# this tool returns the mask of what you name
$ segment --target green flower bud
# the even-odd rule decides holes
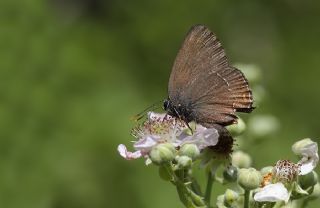
[[[301,188],[306,189],[309,187],[311,187],[317,184],[318,180],[318,176],[316,172],[314,171],[313,171],[309,173],[308,174],[299,176],[298,180],[299,182],[299,186],[300,184]]]
[[[228,126],[227,128],[231,133],[232,134],[236,136],[239,135],[245,131],[246,127],[246,125],[243,120],[239,117],[238,122],[238,123]]]
[[[250,83],[255,83],[260,81],[262,76],[261,70],[257,65],[253,64],[244,64],[238,63],[234,65],[236,67],[242,71],[247,79],[248,79]]]
[[[309,197],[309,199],[312,199],[310,200],[314,199],[318,199],[320,196],[320,185],[318,182],[313,188],[313,192],[312,193]]]
[[[177,156],[176,159],[178,166],[182,168],[186,168],[191,167],[192,163],[192,159],[190,157],[186,156]]]
[[[175,149],[173,145],[169,143],[164,143],[156,146],[150,151],[149,155],[152,162],[158,165],[160,165],[171,161],[174,159],[176,150]]]
[[[268,166],[263,168],[260,170],[260,172],[263,176],[273,172],[274,167],[272,166]]]
[[[255,189],[259,187],[262,181],[262,176],[260,172],[253,168],[251,168],[245,169],[243,168],[239,170],[239,174],[238,181],[239,185],[246,190],[251,190]]]
[[[309,195],[309,194],[306,190],[302,189],[300,185],[296,182],[294,182],[293,185],[292,193],[291,194],[291,198],[294,199],[299,199]]]
[[[263,86],[257,85],[258,86],[254,86],[252,89],[252,92],[254,96],[254,100],[256,104],[258,104],[262,102],[266,94],[266,92]]]
[[[261,115],[257,116],[254,116],[249,119],[248,124],[248,128],[253,135],[257,137],[263,137],[274,132],[278,130],[280,125],[278,119],[275,117],[271,115]]]
[[[185,144],[180,148],[179,153],[179,155],[183,156],[187,156],[193,160],[195,160],[198,156],[199,158],[200,152],[200,151],[198,147],[194,144]]]
[[[233,166],[230,166],[228,167],[224,170],[223,175],[224,179],[229,182],[235,182],[237,180],[238,176],[238,171],[237,167]]]
[[[252,163],[252,159],[251,159],[250,155],[239,150],[239,151],[234,152],[232,155],[232,165],[233,165],[239,168],[248,168],[250,167]]]
[[[225,206],[224,199],[224,195],[220,195],[217,197],[217,201],[216,204],[218,208],[228,208]]]
[[[233,206],[237,201],[239,198],[239,194],[236,192],[232,190],[228,189],[227,189],[224,195],[224,200],[225,204],[231,207],[233,207]]]

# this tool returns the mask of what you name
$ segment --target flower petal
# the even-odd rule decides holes
[[[120,155],[124,158],[128,160],[136,159],[141,157],[142,155],[140,151],[132,152],[127,151],[127,149],[125,145],[121,144],[120,144],[117,149]]]
[[[134,143],[134,145],[133,145],[136,150],[140,150],[147,153],[147,152],[151,151],[152,147],[156,145],[157,145],[158,142],[157,141],[162,138],[158,137],[160,136],[153,135],[155,136],[147,136],[141,139]]]
[[[147,166],[151,164],[152,164],[152,162],[150,158],[148,156],[145,161],[145,165],[147,165]]]
[[[271,184],[267,185],[264,187],[254,195],[254,200],[260,202],[272,202],[283,201],[288,202],[290,196],[287,189],[285,187],[282,183],[278,183],[274,184]]]
[[[305,175],[313,171],[314,168],[316,167],[319,160],[318,153],[316,156],[308,158],[305,157],[301,159],[298,163],[299,165],[300,163],[300,171],[299,175]]]
[[[167,114],[163,113],[157,113],[150,111],[147,113],[148,119],[149,120],[161,120],[159,119],[163,120],[166,116],[169,118],[170,118],[172,117]]]
[[[295,143],[292,148],[295,154],[302,156],[301,160],[297,163],[301,165],[300,170],[300,175],[305,175],[309,173],[316,167],[318,162],[319,162],[318,147],[317,143],[309,139],[305,139]]]
[[[200,150],[205,148],[209,146],[215,146],[218,142],[219,134],[217,130],[218,129],[212,128],[208,128],[210,129],[204,128],[199,131],[199,129],[197,129],[197,131],[194,135],[185,137],[182,141],[182,144],[188,143],[192,143],[197,145],[197,146]]]

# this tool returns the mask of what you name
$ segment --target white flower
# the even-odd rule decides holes
[[[278,161],[272,171],[266,174],[262,183],[263,188],[256,193],[254,197],[255,201],[267,201],[271,202],[282,201],[288,202],[290,196],[289,192],[285,187],[285,185],[291,185],[297,181],[298,175],[305,175],[313,171],[319,161],[318,149],[318,145],[310,139],[304,139],[295,143],[292,147],[293,152],[298,156],[302,157],[300,161],[296,164],[290,161],[286,160],[282,160]]]
[[[290,196],[287,189],[285,187],[281,182],[277,182],[279,183],[271,184],[267,185],[257,192],[254,196],[254,200],[260,202],[267,202],[265,201],[272,202],[283,201],[288,202]]]
[[[288,160],[279,160],[276,164],[272,171],[266,174],[263,178],[262,184],[263,188],[258,191],[254,196],[254,201],[265,202],[269,202],[284,201],[287,203],[290,197],[289,191],[287,189],[284,184],[290,184],[298,179],[297,177],[300,171],[300,166]]]
[[[121,156],[128,160],[136,159],[142,156],[148,158],[148,154],[153,148],[159,144],[166,143],[170,143],[176,148],[180,147],[184,144],[194,144],[201,150],[209,146],[215,146],[218,142],[219,135],[217,129],[213,128],[206,128],[200,125],[196,125],[193,130],[193,134],[191,135],[187,133],[188,127],[185,122],[178,119],[170,116],[166,114],[160,114],[149,111],[147,119],[143,124],[133,129],[132,135],[139,140],[134,142],[133,146],[136,151],[134,152],[129,152],[125,146],[126,145],[120,144],[118,147],[118,151]]]
[[[316,167],[318,162],[319,162],[318,147],[317,143],[312,141],[312,140],[308,138],[299,141],[295,143],[294,144],[292,147],[293,152],[297,155],[302,157],[300,161],[297,163],[301,165],[300,171],[300,175],[305,175],[309,173]]]

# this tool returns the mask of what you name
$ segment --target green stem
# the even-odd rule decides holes
[[[176,184],[176,188],[181,202],[186,206],[184,207],[190,207],[191,202],[189,198],[188,199],[187,194],[185,188],[182,184]]]
[[[208,207],[210,207],[210,203],[212,190],[212,186],[214,181],[214,177],[212,175],[211,171],[209,171],[208,176],[206,189],[205,196],[205,200],[207,203]]]
[[[204,208],[205,202],[204,202],[202,197],[195,193],[191,190],[189,189],[187,184],[191,184],[190,181],[184,181],[186,180],[184,170],[182,170],[174,171],[172,165],[169,165],[165,166],[172,177],[172,181],[171,182],[175,185],[181,202],[188,208],[198,208],[202,207]]]
[[[283,204],[284,206],[284,202],[283,201],[279,201],[275,203],[273,207],[274,208],[278,208],[282,207]]]
[[[202,196],[203,196],[203,192],[202,194],[200,186],[199,184],[195,178],[191,177],[189,179],[192,183],[191,182],[191,187],[192,191],[196,193],[197,195]]]
[[[303,208],[307,207],[307,206],[309,202],[309,200],[308,199],[304,199],[301,204],[301,208]]]
[[[244,197],[244,208],[249,208],[249,202],[250,194],[250,190],[245,190]]]

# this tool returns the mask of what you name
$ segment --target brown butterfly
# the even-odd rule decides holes
[[[179,51],[174,63],[170,77],[168,87],[168,97],[164,102],[164,109],[172,116],[177,117],[183,120],[187,123],[193,121],[207,127],[220,126],[226,126],[237,122],[236,112],[244,112],[249,113],[254,109],[253,102],[252,93],[248,85],[248,82],[241,71],[229,65],[225,52],[221,44],[213,32],[203,25],[195,25],[189,31]]]

